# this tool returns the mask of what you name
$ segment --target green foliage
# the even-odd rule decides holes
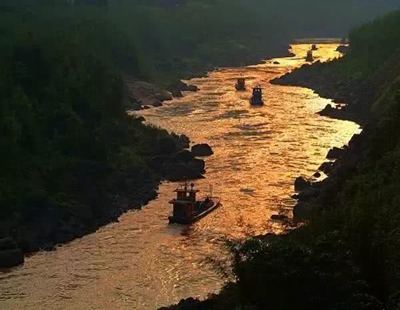
[[[126,185],[125,178],[135,185],[156,180],[155,173],[147,164],[148,158],[164,152],[167,147],[170,153],[176,149],[175,140],[164,131],[144,126],[138,121],[126,115],[121,103],[122,82],[106,49],[101,54],[96,54],[87,38],[92,37],[95,27],[84,34],[79,31],[69,33],[65,28],[44,29],[41,20],[38,25],[32,20],[8,37],[7,46],[0,49],[2,69],[0,73],[0,96],[1,100],[0,119],[0,159],[2,166],[0,173],[0,217],[9,218],[16,214],[27,216],[35,209],[70,208],[77,205],[94,213],[104,213],[112,202],[110,193],[128,193],[131,189]]]
[[[306,241],[297,239],[291,235],[271,238],[264,240],[250,240],[234,249],[234,272],[237,278],[237,285],[241,294],[241,302],[253,304],[259,309],[381,309],[380,303],[369,294],[365,283],[362,279],[358,270],[352,260],[350,252],[338,233],[329,233],[325,235],[310,238]]]

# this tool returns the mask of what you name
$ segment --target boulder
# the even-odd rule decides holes
[[[316,178],[320,178],[321,177],[321,173],[317,171],[318,172],[315,172],[313,176]]]
[[[329,159],[338,159],[342,158],[344,150],[340,148],[334,147],[328,152],[327,157]]]
[[[182,95],[181,91],[191,91],[193,92],[198,91],[198,87],[193,85],[189,85],[181,81],[178,82],[174,84],[169,88],[171,92],[174,97],[181,97]]]
[[[172,90],[171,92],[173,97],[178,98],[184,97],[183,96],[183,95],[181,91],[179,90]]]
[[[141,108],[145,109],[143,110],[150,109],[150,107],[146,105]]]
[[[172,94],[166,91],[161,92],[157,93],[153,96],[158,100],[161,101],[165,101],[172,100],[173,98]]]
[[[323,172],[327,175],[330,175],[332,171],[333,167],[333,163],[331,162],[325,162],[322,164],[321,165],[318,170],[319,170]]]
[[[278,65],[281,63],[277,61],[274,61],[273,64]]]
[[[328,115],[332,113],[333,110],[334,112],[335,108],[333,108],[331,104],[327,104],[324,109],[319,112],[319,114],[324,115]]]
[[[341,45],[337,47],[336,51],[337,51],[343,54],[347,53],[349,50],[349,46],[345,45]]]
[[[152,101],[152,106],[155,107],[159,107],[163,106],[162,102],[159,100],[156,99]]]
[[[272,220],[283,221],[288,219],[288,216],[281,214],[275,214],[271,216],[271,218]]]
[[[298,177],[295,181],[294,185],[295,189],[295,191],[302,191],[310,188],[311,186],[311,182],[307,180],[302,177]]]
[[[191,150],[194,156],[210,156],[214,154],[211,147],[207,144],[197,144],[193,146],[192,146]]]

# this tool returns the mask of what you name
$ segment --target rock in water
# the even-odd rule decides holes
[[[288,216],[281,214],[275,214],[271,216],[271,219],[274,220],[280,221],[284,221],[288,219]]]
[[[295,186],[295,191],[302,191],[310,188],[311,187],[311,183],[302,177],[298,177],[295,181],[294,188]]]
[[[192,146],[191,150],[194,156],[210,156],[214,154],[211,147],[207,144],[199,144]]]
[[[320,178],[321,177],[321,173],[319,172],[315,172],[313,176],[316,178]]]

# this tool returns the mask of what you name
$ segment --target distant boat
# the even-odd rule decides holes
[[[262,94],[262,88],[260,86],[256,86],[258,87],[253,88],[252,98],[250,100],[251,105],[263,105]]]
[[[316,44],[313,44],[311,48],[312,51],[314,51],[318,50],[318,48]]]
[[[310,50],[307,52],[306,61],[309,62],[313,62],[314,60],[313,54],[312,50]]]
[[[238,91],[242,91],[246,90],[245,83],[245,79],[243,78],[238,78],[236,83],[235,86],[236,90]]]
[[[187,224],[191,224],[199,220],[207,215],[213,211],[221,205],[219,197],[212,197],[212,194],[200,199],[196,199],[196,196],[199,191],[195,187],[193,183],[192,183],[189,188],[187,182],[183,185],[178,187],[175,191],[177,193],[177,197],[169,202],[173,205],[173,214],[169,218],[169,223]]]

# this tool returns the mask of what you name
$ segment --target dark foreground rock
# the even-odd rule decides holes
[[[211,147],[207,144],[198,144],[193,146],[192,146],[191,150],[194,156],[198,156],[202,157],[206,156],[210,156],[214,154]]]
[[[24,263],[24,256],[22,250],[18,248],[16,243],[12,238],[8,237],[0,239],[0,268],[7,268],[14,267],[20,265]]]

